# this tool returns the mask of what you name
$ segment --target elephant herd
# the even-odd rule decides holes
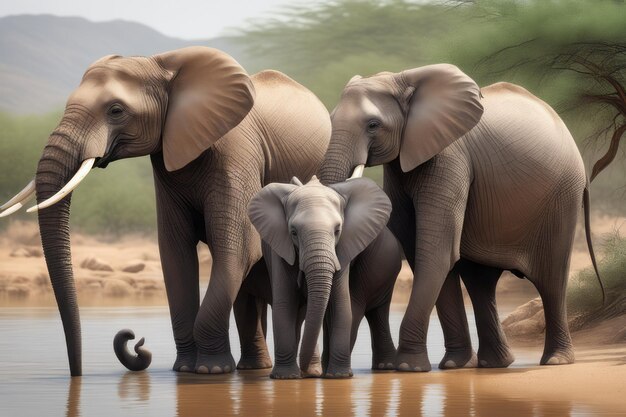
[[[588,183],[580,154],[570,132],[551,107],[519,86],[502,82],[482,88],[455,66],[443,64],[350,79],[331,115],[311,91],[278,71],[267,70],[250,76],[232,57],[214,48],[190,47],[148,57],[106,56],[91,65],[68,100],[63,117],[44,148],[33,182],[1,208],[0,218],[19,209],[36,195],[40,229],[45,258],[64,328],[71,376],[81,375],[81,328],[71,260],[69,220],[71,192],[94,167],[104,168],[117,159],[151,155],[156,194],[159,248],[177,354],[174,371],[223,374],[235,369],[228,336],[230,314],[233,309],[242,348],[238,369],[272,368],[272,378],[351,377],[350,355],[361,320],[366,317],[372,334],[372,369],[430,371],[426,342],[429,319],[435,305],[444,332],[446,352],[439,368],[507,367],[513,360],[496,311],[495,287],[504,269],[533,282],[542,298],[546,321],[545,347],[540,364],[563,364],[575,361],[566,319],[565,296],[572,245],[579,211],[583,205],[590,253]],[[414,274],[413,287],[395,349],[388,320],[392,291],[404,255]],[[207,292],[200,302],[197,245],[201,241],[208,245],[214,259]],[[151,355],[141,346],[136,357],[123,350],[132,331],[115,338],[119,358],[131,369],[145,369]],[[479,341],[477,354],[472,348],[460,284],[462,278],[473,304]],[[384,191],[368,178],[360,178],[365,166],[384,166]],[[275,342],[273,361],[266,346],[267,305],[271,305]],[[323,351],[316,344],[323,327]]]

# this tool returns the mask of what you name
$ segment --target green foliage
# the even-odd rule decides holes
[[[609,305],[620,297],[623,297],[626,290],[626,238],[622,238],[617,234],[608,240],[604,247],[604,256],[599,265],[600,275],[606,291],[606,300],[605,305]],[[594,270],[590,267],[581,271],[575,276],[570,281],[568,289],[568,310],[572,313],[577,314],[592,311],[601,305],[602,299],[601,291]]]
[[[598,142],[585,140],[605,127],[613,114],[584,107],[572,107],[573,100],[580,91],[583,82],[576,74],[551,70],[545,58],[563,52],[566,45],[578,42],[606,42],[626,44],[626,32],[623,18],[626,14],[626,3],[609,0],[493,0],[416,2],[404,0],[337,0],[314,6],[289,7],[278,11],[275,19],[251,22],[237,40],[257,62],[250,70],[257,70],[271,67],[285,72],[315,92],[330,110],[334,107],[346,82],[356,74],[366,76],[382,71],[397,71],[432,63],[445,62],[456,64],[483,86],[500,80],[514,82],[523,86],[549,103],[560,113],[576,139],[589,166],[606,147],[606,135]],[[616,184],[623,186],[626,166],[617,162],[593,183],[594,206],[600,201],[604,209],[624,213],[623,192],[615,192]],[[584,87],[598,87],[590,83],[585,81]]]
[[[156,217],[154,190],[149,158],[141,158],[133,160],[118,161],[109,165],[106,170],[95,169],[90,174],[73,193],[71,223],[79,230],[91,233],[111,233],[116,234],[137,231],[155,231]],[[13,196],[34,177],[40,155],[48,137],[60,119],[60,111],[41,116],[12,116],[0,113],[0,156],[2,160],[0,167],[0,199],[3,203]],[[23,211],[12,216],[26,220],[35,220],[37,215],[27,214]],[[2,218],[0,222],[0,228],[4,228],[9,223],[9,218]]]

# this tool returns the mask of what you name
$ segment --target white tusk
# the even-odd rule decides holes
[[[14,213],[23,207],[27,202],[35,197],[35,193],[32,193],[32,194],[28,196],[21,201],[8,208],[4,211],[0,213],[0,218],[8,216]]]
[[[364,164],[361,164],[356,166],[351,177],[348,179],[352,179],[361,178],[363,174],[364,170]]]
[[[40,209],[46,208],[55,204],[61,200],[75,189],[87,175],[95,163],[95,158],[91,158],[84,160],[76,173],[70,181],[53,196],[41,203],[32,207],[27,210],[28,213],[36,212]]]
[[[29,197],[35,193],[35,180],[33,180],[28,183],[26,187],[17,194],[7,202],[0,207],[0,211],[4,210],[16,204],[25,200]]]

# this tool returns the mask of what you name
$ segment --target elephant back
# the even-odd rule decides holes
[[[250,116],[263,129],[265,145],[267,150],[264,185],[274,182],[288,182],[295,176],[307,182],[319,169],[330,140],[331,124],[328,111],[315,94],[283,73],[273,70],[266,70],[253,75],[252,79],[256,92],[256,99]]]

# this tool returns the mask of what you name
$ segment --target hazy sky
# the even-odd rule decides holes
[[[223,33],[225,29],[244,26],[247,19],[264,18],[271,17],[273,12],[282,6],[292,4],[310,4],[321,3],[323,0],[251,0],[171,0],[167,1],[141,0],[25,0],[14,1],[9,0],[0,2],[0,16],[19,14],[51,14],[63,16],[81,16],[94,21],[121,19],[143,23],[167,35],[187,39],[208,38]]]

